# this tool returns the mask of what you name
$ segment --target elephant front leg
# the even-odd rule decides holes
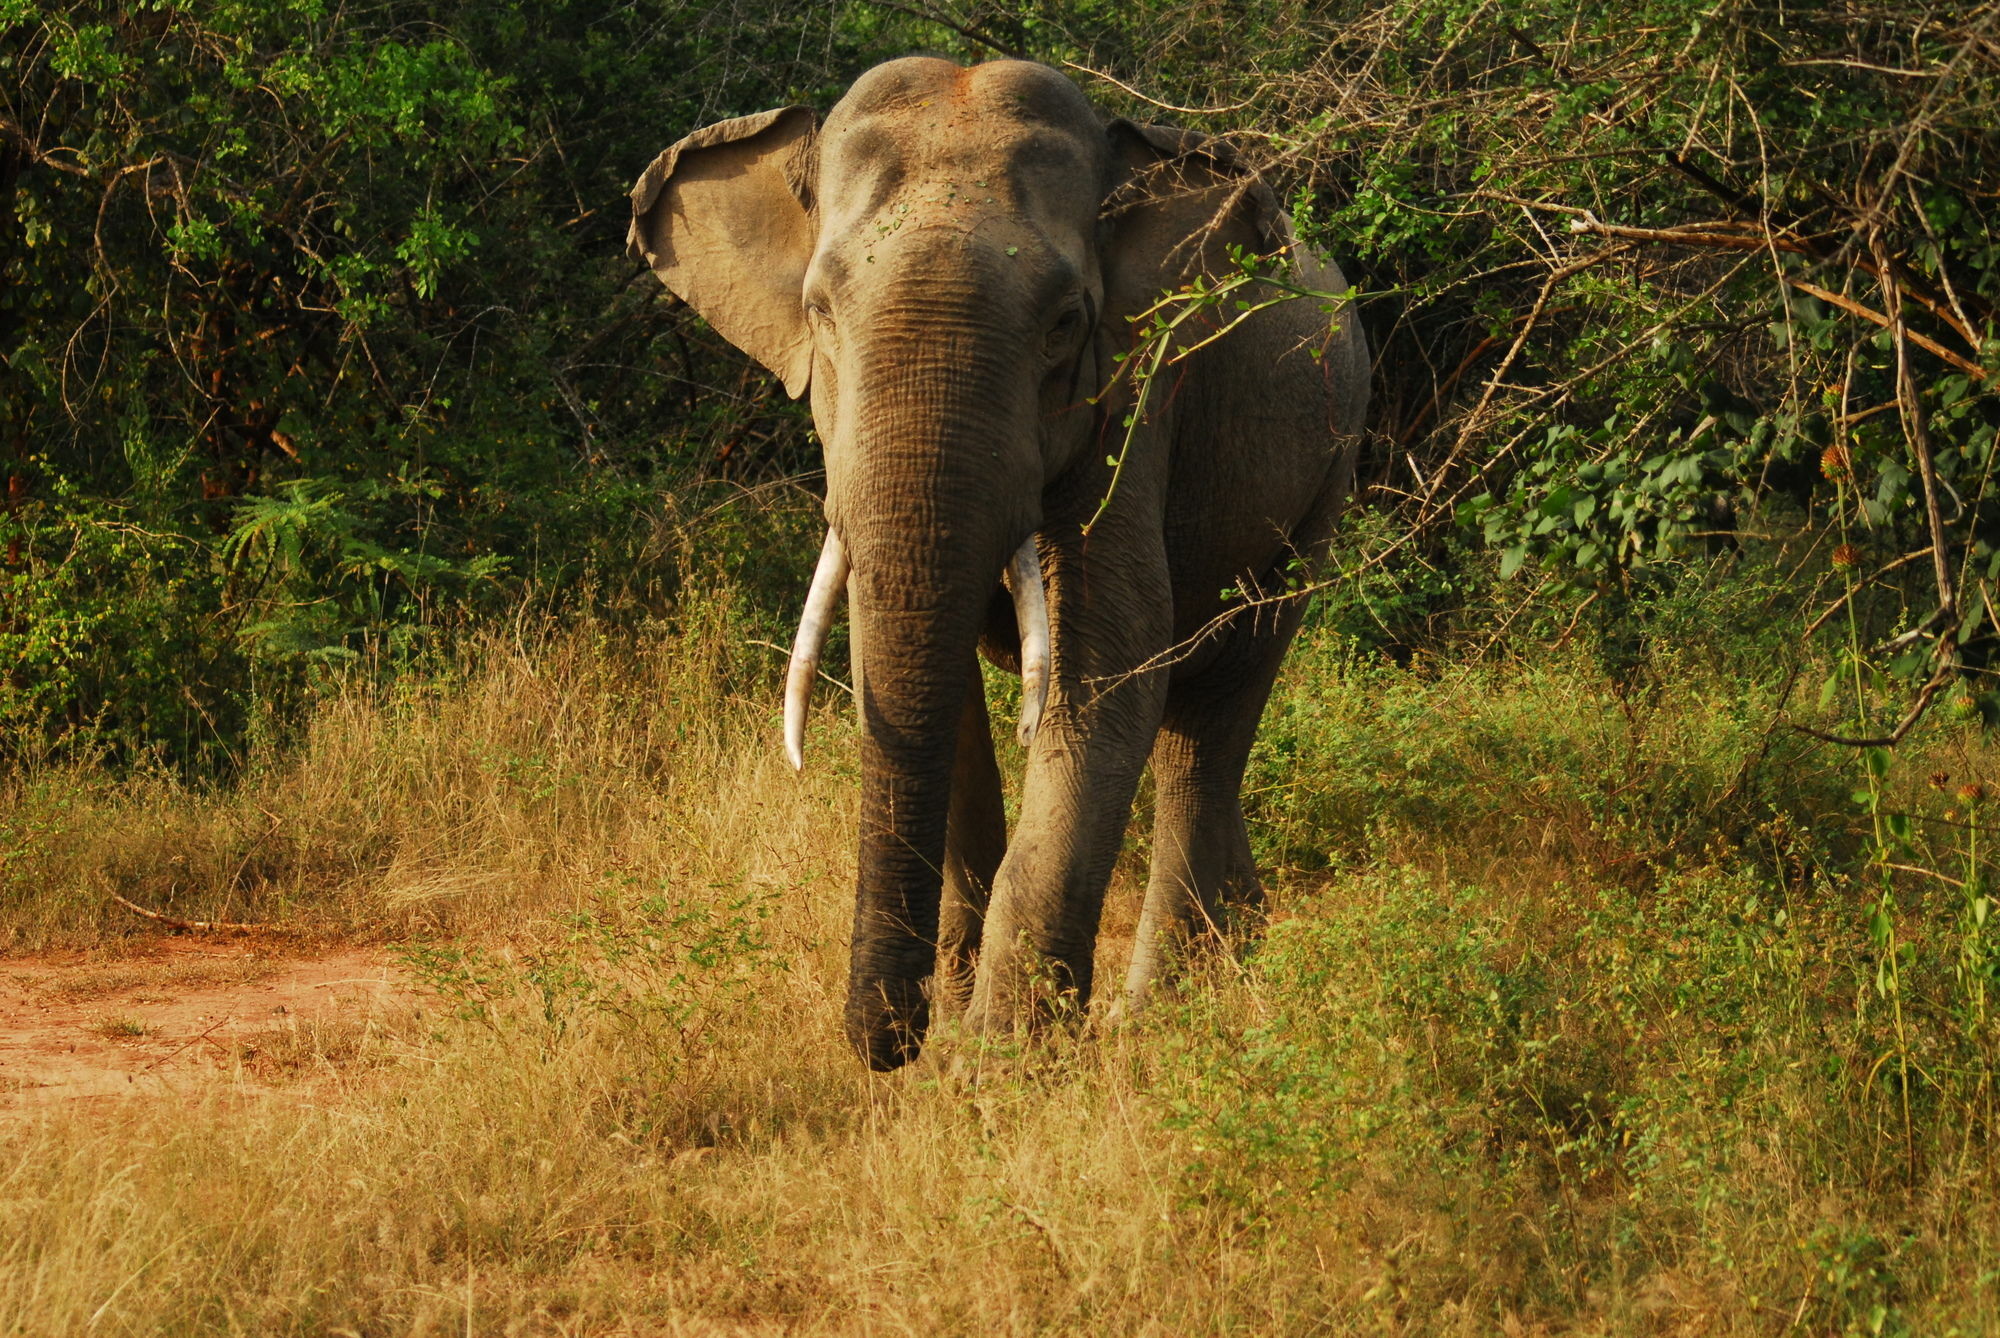
[[[947,1011],[961,1010],[969,1003],[989,898],[1006,846],[1004,802],[981,673],[976,657],[970,661],[970,679],[959,725],[947,835],[946,859],[933,999]]]
[[[1168,644],[1170,606],[1162,562],[1125,581],[1113,581],[1101,564],[1088,575],[1099,584],[1093,592],[1086,582],[1051,582],[1064,601],[1055,636],[1056,673],[1048,708],[1028,754],[1019,819],[996,878],[968,1022],[974,1030],[1011,1030],[1088,1006],[1092,991],[1095,947],[1103,900],[1164,703],[1167,669],[1144,667]]]

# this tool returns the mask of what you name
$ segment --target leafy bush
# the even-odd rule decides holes
[[[157,746],[178,764],[228,764],[262,702],[286,703],[317,669],[388,649],[392,665],[465,620],[513,608],[524,586],[659,603],[675,572],[659,544],[704,480],[770,481],[811,465],[800,415],[624,259],[625,191],[649,158],[698,121],[824,93],[861,39],[829,12],[751,6],[724,17],[695,4],[394,5],[352,11],[304,0],[259,0],[192,11],[17,3],[0,14],[0,405],[7,473],[0,732],[14,749],[99,742],[127,761]]]

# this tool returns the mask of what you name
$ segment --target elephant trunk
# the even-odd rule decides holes
[[[935,969],[946,834],[959,722],[988,602],[1010,558],[1039,522],[1040,460],[1031,419],[1003,394],[980,392],[999,379],[982,376],[976,358],[960,356],[943,382],[905,359],[871,388],[891,392],[903,377],[915,378],[923,393],[886,395],[856,407],[854,435],[829,452],[829,517],[848,550],[856,637],[867,662],[858,687],[863,738],[859,862],[846,1024],[850,1039],[873,1069],[891,1069],[916,1058],[928,1021],[926,982]],[[936,394],[940,382],[957,393]]]
[[[965,665],[976,649],[977,623],[967,618],[871,604],[864,575],[857,587],[857,640],[866,648],[867,671],[861,678],[862,770],[856,902],[846,1017],[849,1039],[873,1069],[890,1070],[917,1057],[928,1023],[927,981],[935,972],[947,824],[959,720],[968,683]]]

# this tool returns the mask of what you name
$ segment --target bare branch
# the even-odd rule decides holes
[[[131,912],[180,931],[199,932],[238,932],[243,933],[268,932],[272,928],[269,924],[225,921],[191,921],[168,916],[142,907],[115,893],[110,893],[111,900]]]
[[[1953,678],[1949,672],[1938,672],[1928,681],[1907,713],[1889,734],[1876,736],[1847,736],[1819,730],[1796,722],[1786,722],[1792,730],[1824,742],[1851,747],[1893,747],[1903,739],[1925,715],[1938,689]]]
[[[1162,110],[1180,114],[1209,116],[1229,113],[1243,110],[1253,105],[1255,99],[1248,99],[1224,107],[1208,108],[1189,107],[1160,101],[1147,95],[1109,74],[1066,59],[1062,63],[1067,67],[1111,84],[1132,96]]]
[[[1789,286],[1886,329],[1891,328],[1899,329],[1902,337],[1977,379],[1985,379],[1992,375],[1989,371],[1941,346],[1935,341],[1908,329],[1888,316],[1806,280],[1785,276],[1784,280]]]
[[[1883,290],[1890,309],[1891,329],[1896,345],[1897,399],[1898,411],[1916,462],[1922,487],[1940,609],[1945,615],[1940,638],[1956,624],[1956,606],[1945,529],[1938,500],[1939,484],[1924,418],[1909,363],[1908,346],[1912,339],[1903,319],[1900,288],[1893,277],[1884,277]],[[1886,276],[1889,266],[1878,231],[1869,239]]]

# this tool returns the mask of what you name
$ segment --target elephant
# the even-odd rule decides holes
[[[857,886],[844,1028],[869,1068],[892,1070],[919,1055],[935,1005],[975,1033],[1037,1031],[1090,1005],[1100,910],[1147,763],[1156,787],[1152,866],[1120,1010],[1140,1005],[1170,965],[1235,906],[1261,900],[1240,794],[1253,737],[1304,601],[1266,598],[1325,548],[1351,486],[1371,367],[1351,299],[1220,305],[1176,326],[1172,357],[1146,382],[1122,362],[1146,337],[1139,318],[1169,292],[1234,273],[1254,254],[1297,290],[1347,295],[1339,268],[1298,245],[1270,187],[1219,138],[1100,115],[1068,76],[1020,59],[972,64],[912,55],[866,70],[823,118],[792,105],[699,128],[657,156],[632,190],[631,255],[809,408],[825,453],[827,531],[787,673],[787,753],[800,765],[809,689],[828,627],[844,595],[851,620],[862,761]],[[1011,840],[978,656],[1023,675],[1024,772]]]

